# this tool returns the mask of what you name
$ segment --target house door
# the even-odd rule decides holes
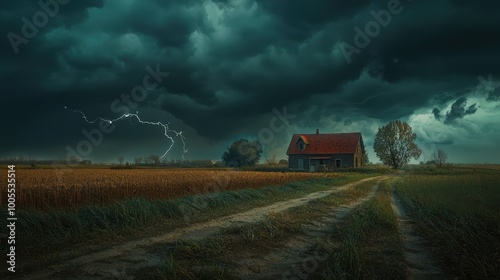
[[[304,168],[304,160],[302,159],[298,159],[298,169],[303,170]]]
[[[338,168],[342,167],[341,166],[341,160],[340,159],[336,159],[335,162],[335,166]]]

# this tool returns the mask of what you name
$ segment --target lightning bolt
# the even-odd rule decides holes
[[[175,143],[174,138],[168,133],[174,133],[176,137],[180,138],[183,146],[183,150],[182,157],[184,160],[184,155],[189,151],[186,148],[185,138],[182,131],[173,130],[169,128],[169,123],[165,124],[159,121],[155,122],[147,121],[143,120],[138,116],[139,112],[133,113],[128,113],[114,119],[107,119],[100,117],[98,117],[93,120],[89,120],[85,114],[80,110],[74,110],[70,109],[66,106],[64,106],[64,110],[65,109],[72,112],[81,114],[83,119],[89,124],[93,124],[98,121],[102,121],[107,122],[111,124],[118,121],[129,118],[136,118],[139,123],[149,125],[155,126],[159,126],[163,127],[164,131],[164,136],[169,139],[171,143],[168,148],[160,158],[165,157],[170,151],[173,147]]]

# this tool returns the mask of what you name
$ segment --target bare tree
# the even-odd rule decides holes
[[[72,164],[76,163],[81,160],[80,158],[73,155],[72,154],[69,158],[70,163],[74,163]]]
[[[278,161],[276,160],[276,156],[274,153],[271,157],[266,159],[266,164],[271,165],[277,165]]]
[[[155,165],[160,165],[161,161],[161,159],[159,155],[151,155],[149,158],[151,163]]]
[[[141,165],[139,164],[143,163],[144,159],[143,157],[135,157],[134,162],[136,165]]]
[[[436,166],[440,168],[443,167],[447,160],[448,156],[442,149],[435,150],[431,157],[431,160],[435,162]]]
[[[122,156],[118,156],[118,158],[117,158],[120,165],[122,165],[124,161],[124,157]]]

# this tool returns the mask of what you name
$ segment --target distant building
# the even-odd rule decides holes
[[[289,159],[289,168],[292,170],[305,170],[314,171],[320,168],[330,169],[343,168],[364,167],[363,161],[365,152],[362,136],[360,132],[348,133],[320,134],[317,129],[315,134],[294,134],[290,142],[287,152]]]

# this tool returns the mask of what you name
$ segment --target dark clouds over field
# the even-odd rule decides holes
[[[341,47],[343,42],[355,47],[356,26],[363,30],[374,18],[372,14],[397,4],[393,1],[334,1],[330,0],[300,1],[243,0],[239,1],[134,0],[70,1],[66,4],[59,4],[57,13],[43,22],[43,16],[35,17],[40,26],[35,34],[23,35],[24,16],[32,24],[34,14],[44,10],[34,1],[3,1],[0,6],[0,73],[2,104],[2,135],[0,157],[23,155],[52,158],[66,156],[66,146],[74,147],[85,138],[81,131],[99,128],[98,124],[87,125],[79,114],[64,110],[64,106],[84,111],[91,119],[100,116],[114,119],[125,112],[122,97],[131,93],[151,71],[145,70],[159,68],[161,82],[140,101],[125,105],[133,112],[138,111],[143,119],[170,123],[170,128],[184,131],[189,151],[185,158],[218,159],[229,142],[242,137],[259,138],[259,131],[270,127],[270,120],[285,107],[288,113],[294,115],[286,129],[274,132],[265,147],[268,153],[284,159],[285,147],[292,133],[312,133],[317,128],[324,132],[362,131],[374,161],[371,145],[378,127],[389,121],[399,119],[408,121],[417,133],[420,145],[427,157],[436,147],[445,149],[453,162],[500,162],[499,96],[500,66],[500,2],[491,0],[481,1],[401,1],[392,17],[363,48],[346,59]],[[141,125],[132,119],[116,123],[116,127],[88,157],[95,160],[113,160],[120,154],[130,159],[138,155],[161,154],[168,145],[159,128]],[[181,146],[175,145],[169,158],[180,158]],[[149,86],[159,81],[150,78]]]

